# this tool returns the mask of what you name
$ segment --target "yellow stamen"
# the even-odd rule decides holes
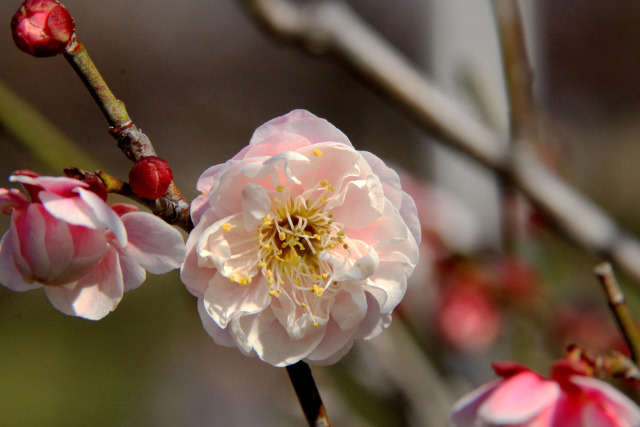
[[[232,226],[232,224],[228,222],[225,222],[221,227],[224,232],[229,232],[231,230]]]
[[[284,186],[279,184],[280,185],[278,185],[274,188],[276,188],[276,191],[281,192],[286,188]]]
[[[320,149],[316,148],[313,150],[313,154],[318,157],[322,155],[323,153]]]

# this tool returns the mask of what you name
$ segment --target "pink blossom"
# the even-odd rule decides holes
[[[116,308],[124,292],[138,287],[145,280],[146,272],[163,273],[178,267],[184,258],[184,242],[179,232],[152,214],[139,212],[134,206],[124,205],[108,206],[101,197],[89,190],[89,184],[71,178],[38,176],[30,171],[10,176],[12,182],[20,182],[31,196],[31,201],[19,190],[0,188],[0,210],[11,215],[11,225],[0,243],[0,283],[15,291],[25,291],[42,287],[53,306],[64,313],[94,320],[101,319]]]
[[[265,123],[256,130],[248,146],[226,163],[208,168],[199,179],[198,188],[203,194],[192,203],[192,217],[196,225],[187,242],[187,255],[181,271],[181,278],[191,293],[199,298],[199,310],[205,329],[220,345],[237,346],[245,355],[256,355],[270,364],[283,367],[301,360],[322,364],[334,363],[347,352],[356,338],[371,339],[390,324],[392,312],[405,293],[407,279],[417,263],[420,234],[415,204],[401,189],[397,174],[371,153],[355,151],[347,137],[330,123],[301,109]]]
[[[566,359],[555,364],[550,380],[545,378],[523,366],[515,363],[505,362],[494,365],[494,371],[503,378],[484,385],[459,400],[454,407],[451,419],[454,425],[461,427],[497,426],[530,427],[640,427],[640,408],[632,401],[618,390],[601,380],[587,376]]]

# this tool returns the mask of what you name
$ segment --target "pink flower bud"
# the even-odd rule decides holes
[[[137,196],[148,199],[155,199],[165,195],[171,183],[173,178],[171,169],[168,163],[163,159],[153,156],[148,156],[141,159],[135,164],[129,173],[129,183],[133,191]]]
[[[75,23],[65,6],[54,0],[26,0],[11,19],[11,28],[14,41],[17,47],[21,50],[36,57],[48,57],[63,53],[75,30]]]

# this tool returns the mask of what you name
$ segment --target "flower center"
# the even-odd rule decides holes
[[[322,311],[322,302],[339,291],[339,283],[332,280],[333,273],[331,265],[319,256],[323,251],[334,250],[340,245],[347,249],[346,237],[342,225],[334,222],[330,213],[325,212],[326,196],[336,189],[323,179],[319,186],[293,197],[289,196],[285,203],[276,197],[273,201],[271,213],[266,215],[258,229],[260,247],[257,264],[270,286],[269,295],[278,297],[283,291],[287,293],[295,303],[315,319],[315,315]],[[277,186],[276,191],[287,193],[285,187]]]

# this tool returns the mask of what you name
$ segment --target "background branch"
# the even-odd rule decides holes
[[[330,54],[339,58],[357,74],[366,79],[377,92],[389,98],[398,106],[404,109],[415,123],[435,137],[504,177],[525,194],[533,204],[542,210],[558,231],[588,251],[613,262],[640,284],[640,244],[636,238],[619,227],[606,212],[570,186],[540,162],[530,149],[519,145],[510,150],[506,141],[473,117],[452,99],[441,92],[421,71],[371,28],[344,3],[330,0],[317,3],[296,3],[286,0],[244,0],[244,4],[261,25],[281,39],[295,43],[314,54]]]

